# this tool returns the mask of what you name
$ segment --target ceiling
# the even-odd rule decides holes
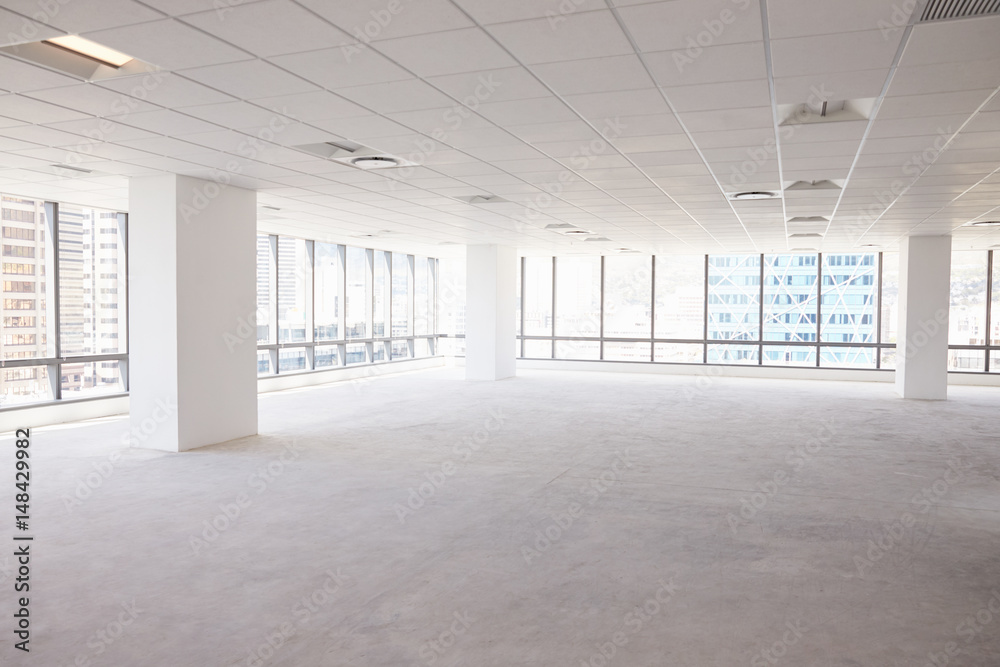
[[[7,0],[0,12],[0,46],[76,33],[160,68],[157,73],[87,82],[4,54],[0,61],[0,191],[104,207],[127,208],[127,178],[166,172],[230,182],[259,192],[261,230],[347,243],[448,254],[469,243],[512,243],[526,253],[611,252],[619,248],[662,253],[824,251],[894,247],[904,235],[953,234],[956,248],[987,248],[1000,243],[1000,228],[966,226],[972,220],[1000,219],[1000,15],[918,23],[923,4],[893,0],[356,0],[91,0],[67,3]],[[412,161],[416,167],[366,171],[316,156],[298,146],[346,139]],[[830,181],[833,187],[793,189],[774,199],[737,202],[727,195],[740,191],[781,191],[795,182]],[[69,163],[92,171],[88,175],[51,166]],[[565,236],[566,224],[592,235]],[[815,118],[827,100],[828,116]]]

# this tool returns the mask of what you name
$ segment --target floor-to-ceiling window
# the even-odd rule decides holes
[[[892,368],[896,325],[882,320],[896,317],[897,263],[880,253],[811,253],[678,256],[666,255],[653,257],[629,253],[609,256],[527,257],[522,259],[518,317],[522,357],[590,360],[733,364],[871,369]]]
[[[967,251],[961,250],[952,252],[950,295],[949,328],[949,370],[959,372],[1000,372],[1000,311],[997,290],[1000,279],[994,251]]]
[[[127,216],[120,212],[61,204],[2,194],[0,200],[0,234],[2,238],[2,302],[0,306],[0,358],[4,363],[0,374],[0,408],[56,400],[122,394],[127,390]]]
[[[438,259],[281,236],[258,235],[258,375],[289,373],[374,363],[439,354],[437,343],[437,301]]]

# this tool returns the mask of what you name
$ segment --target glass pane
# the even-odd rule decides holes
[[[603,356],[605,360],[618,361],[651,362],[651,344],[647,342],[605,342]]]
[[[418,358],[430,356],[430,348],[429,341],[423,338],[419,338],[414,341],[414,356]]]
[[[544,340],[524,340],[524,358],[541,359],[552,359],[552,341]]]
[[[985,365],[985,350],[959,349],[949,349],[948,358],[948,371],[980,372],[984,371]]]
[[[812,346],[796,346],[788,345],[784,346],[774,345],[765,345],[763,349],[763,364],[777,366],[816,366],[816,348]]]
[[[410,268],[409,256],[398,253],[392,253],[392,336],[409,336],[412,331],[412,324],[409,320]],[[393,358],[397,357],[394,346]]]
[[[342,314],[344,276],[343,271],[342,246],[317,242],[315,246],[314,319],[315,341],[340,339],[340,322]]]
[[[548,336],[552,334],[552,257],[526,257],[524,273],[524,335]],[[551,351],[546,356],[551,357]]]
[[[124,352],[126,324],[125,253],[116,212],[61,204],[59,211],[61,353],[65,356]],[[31,279],[41,266],[25,258],[17,258],[15,263],[8,263],[12,258],[4,257],[4,274],[10,273],[9,266],[25,266],[26,279]]]
[[[990,373],[1000,373],[1000,351],[996,350],[992,350],[990,353]]]
[[[896,347],[883,349],[881,351],[881,358],[880,369],[896,369]]]
[[[388,333],[386,326],[390,321],[389,307],[391,300],[389,276],[391,268],[391,253],[375,250],[373,254],[373,329],[372,336],[376,338],[387,337]]]
[[[856,368],[875,369],[876,348],[846,347],[821,347],[820,352],[820,367]]]
[[[46,366],[34,366],[32,367],[10,368],[0,370],[0,406],[5,407],[15,405],[54,400]]]
[[[319,346],[315,348],[314,359],[316,369],[325,368],[329,368],[339,366],[336,346]]]
[[[708,363],[729,364],[758,364],[758,346],[752,345],[709,344],[707,352]]]
[[[420,335],[430,333],[430,312],[428,308],[430,280],[428,262],[426,257],[414,256],[414,335]]]
[[[279,350],[279,372],[284,373],[306,370],[306,356],[304,348],[293,348],[289,349],[283,349]]]
[[[55,319],[51,314],[55,284],[45,278],[53,274],[54,254],[50,248],[47,222],[43,202],[9,196],[3,196],[0,202],[2,211],[3,277],[3,334],[0,338],[0,359],[54,357],[54,329]],[[19,384],[17,389],[6,395],[22,397],[25,401],[30,394],[26,384]],[[49,400],[52,394],[48,388],[41,388],[38,400]]]
[[[257,355],[258,371],[258,375],[265,375],[272,374],[273,370],[271,366],[270,354],[268,350],[258,350]]]
[[[815,341],[817,334],[817,304],[818,256],[814,254],[798,254],[794,255],[765,255],[764,293],[764,318],[763,333],[765,341]],[[785,353],[782,348],[771,348],[772,363],[805,363],[809,350],[803,349],[801,354]],[[764,363],[771,363],[766,353]],[[815,349],[811,355],[815,364]]]
[[[988,255],[987,251],[956,251],[952,253],[951,278],[951,293],[949,321],[949,345],[984,345],[986,336],[985,326],[986,304],[986,288]]]
[[[372,352],[373,354],[372,361],[374,363],[387,361],[387,347],[388,343],[384,342],[374,342]]]
[[[555,358],[560,359],[589,360],[600,360],[600,345],[598,341],[555,341]]]
[[[465,334],[466,264],[464,258],[443,258],[438,260],[439,274],[438,299],[438,333],[453,335]],[[518,304],[520,299],[518,290]]]
[[[1000,345],[1000,253],[993,252],[992,298],[991,311],[991,345]],[[991,355],[991,362],[990,366],[992,371],[994,367]]]
[[[556,304],[555,323],[556,335],[573,336],[598,335],[600,330],[600,289],[601,257],[560,257],[556,260]]]
[[[665,363],[703,363],[703,344],[675,343],[656,343],[654,347],[655,361]]]
[[[102,361],[81,363],[61,364],[62,398],[82,398],[106,394],[124,392],[124,385],[118,361]]]
[[[655,293],[656,304],[655,313],[655,338],[668,338],[693,339],[700,340],[704,338],[704,282],[705,256],[656,256]]]
[[[651,336],[652,256],[631,256],[605,256],[604,280],[604,337],[647,337]]]
[[[346,334],[348,339],[368,337],[367,312],[371,291],[371,277],[368,264],[368,250],[361,248],[350,247],[346,247],[346,300],[345,304],[346,314]]]
[[[285,237],[278,237],[278,316],[279,342],[300,342],[306,340],[306,294],[307,280],[309,276],[306,244],[304,240]]]
[[[271,287],[274,283],[275,279],[273,256],[271,250],[271,237],[267,235],[257,234],[257,278],[256,282],[257,324],[257,343],[267,343],[272,342],[271,337],[270,317],[271,309]]]
[[[759,317],[760,257],[756,255],[722,255],[709,257],[708,294],[708,328],[709,340],[757,340],[759,333]],[[746,359],[737,348],[727,351],[724,345],[719,351],[721,363],[735,363],[730,359],[739,359],[741,364]],[[709,361],[714,361],[710,352]]]
[[[367,362],[367,346],[363,343],[355,343],[346,345],[346,365],[359,364],[363,364]]]
[[[895,343],[897,338],[899,274],[899,255],[895,253],[883,253],[882,258],[883,268],[881,314],[881,343]]]
[[[515,335],[519,336],[522,335],[522,298],[523,258],[519,258],[516,274],[515,310]]]
[[[862,343],[875,342],[875,322],[877,294],[877,254],[824,254],[823,260],[822,303],[821,302],[822,342],[841,342]]]
[[[465,355],[465,340],[460,338],[438,338],[436,344],[438,347],[438,354],[445,356],[458,356],[460,357]],[[520,341],[516,341],[517,345],[516,352],[516,356],[520,357]]]
[[[410,358],[409,345],[408,341],[392,341],[391,348],[392,361],[393,360]]]

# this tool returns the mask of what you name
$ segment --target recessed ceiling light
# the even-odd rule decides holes
[[[267,205],[262,205],[261,208],[267,209],[275,211],[279,211],[282,210],[278,207]]]
[[[742,200],[747,200],[768,199],[776,196],[774,192],[756,191],[749,192],[741,192],[732,195],[731,199]]]
[[[588,235],[592,233],[585,230],[579,229],[572,229],[564,232],[564,234],[569,235]]]
[[[362,169],[373,169],[393,167],[398,166],[399,162],[394,158],[378,156],[366,156],[364,157],[358,157],[351,160],[351,164]]]
[[[44,40],[45,43],[67,50],[117,69],[131,61],[131,57],[97,43],[75,35],[68,35]]]
[[[970,226],[1000,226],[1000,220],[985,220],[981,221],[975,221],[967,223]]]

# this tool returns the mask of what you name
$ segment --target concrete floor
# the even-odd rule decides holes
[[[465,383],[455,368],[262,395],[259,436],[175,456],[122,447],[125,419],[37,429],[33,439],[32,653],[27,657],[12,648],[11,556],[0,556],[3,609],[0,664],[41,666],[430,665],[649,665],[999,665],[1000,652],[1000,389],[953,387],[948,403],[904,402],[887,385],[532,371],[499,383]],[[1,540],[10,545],[11,474],[3,473]]]

